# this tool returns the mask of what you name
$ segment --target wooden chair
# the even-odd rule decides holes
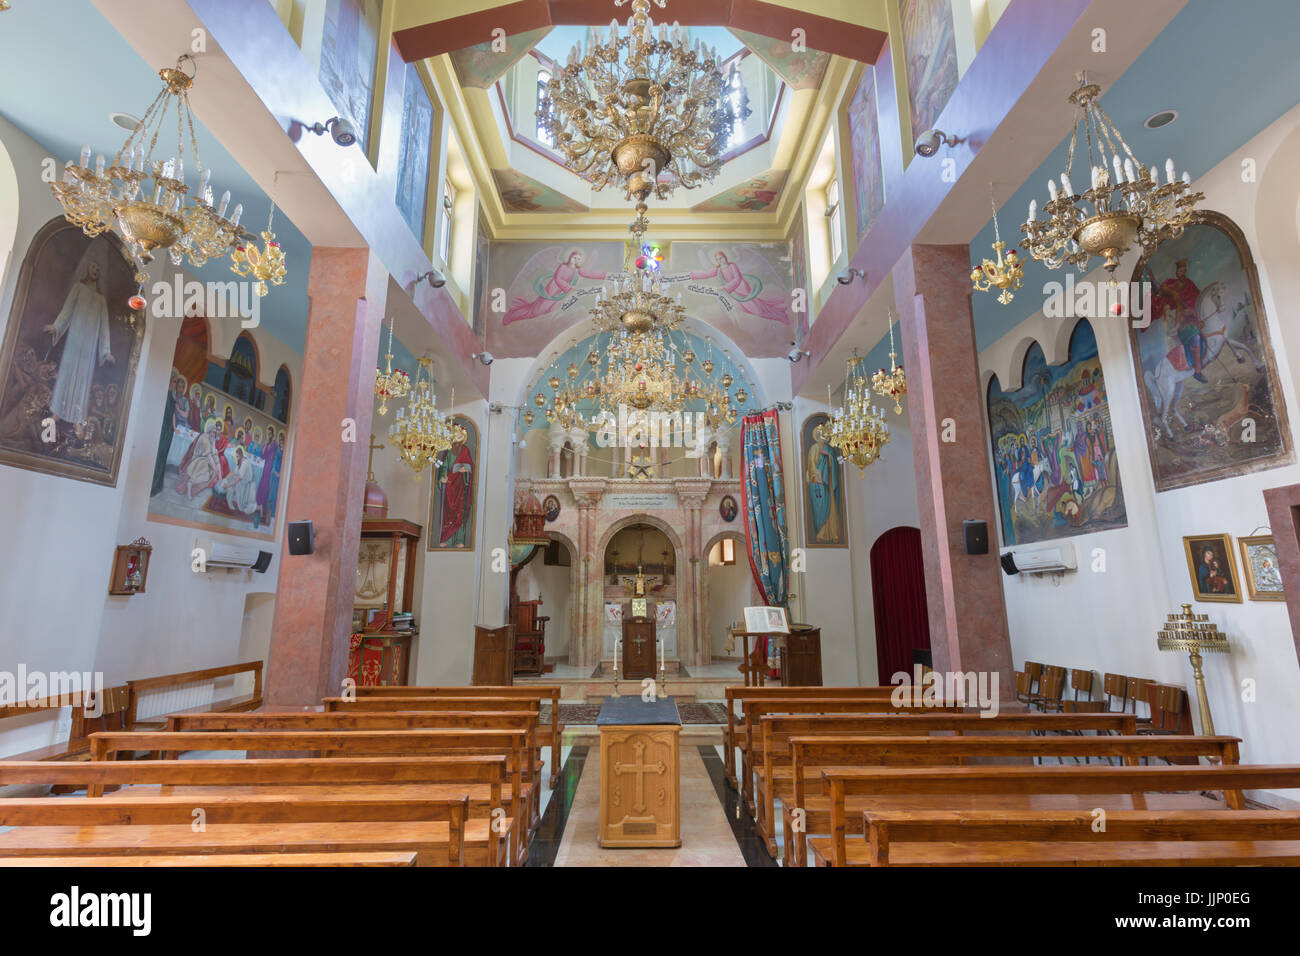
[[[1017,699],[1024,703],[1031,703],[1037,692],[1037,686],[1042,674],[1044,665],[1038,662],[1026,661],[1024,671],[1027,679],[1026,688],[1022,697],[1018,689]]]
[[[1054,665],[1044,665],[1039,682],[1039,692],[1031,699],[1030,706],[1035,706],[1043,712],[1060,712],[1066,677],[1066,668]]]
[[[1108,710],[1112,712],[1125,712],[1127,704],[1127,690],[1128,678],[1123,675],[1112,673],[1104,673],[1103,678],[1103,690]]]
[[[1142,727],[1152,724],[1152,714],[1148,710],[1148,715],[1144,717],[1139,714],[1138,703],[1142,702],[1150,706],[1147,688],[1154,682],[1144,678],[1128,677],[1126,688],[1126,704],[1137,719],[1140,733]]]

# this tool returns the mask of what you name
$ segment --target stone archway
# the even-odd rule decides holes
[[[743,527],[717,531],[702,545],[701,560],[705,568],[705,573],[700,576],[700,586],[697,598],[700,604],[700,618],[704,625],[704,632],[701,641],[707,653],[706,664],[711,661],[714,651],[715,631],[710,625],[713,603],[711,566],[708,562],[713,549],[719,542],[729,538],[736,542],[735,563],[743,568],[747,581],[749,606],[759,605],[764,603],[757,590],[752,573],[749,568]]]
[[[603,654],[604,574],[604,558],[610,543],[619,531],[638,525],[652,527],[664,534],[673,549],[675,566],[674,599],[677,603],[676,658],[680,663],[694,659],[698,637],[693,626],[696,596],[685,580],[684,570],[692,556],[687,554],[681,537],[670,523],[659,517],[648,513],[634,513],[616,516],[602,528],[598,527],[593,557],[600,563],[598,573],[594,575],[589,574],[589,593],[595,600],[601,626],[588,630],[589,653],[593,653],[598,662]]]

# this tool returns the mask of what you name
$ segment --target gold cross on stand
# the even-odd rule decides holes
[[[373,472],[373,456],[375,451],[385,449],[385,445],[376,443],[374,434],[372,433],[369,439],[369,448],[368,465],[367,482],[373,482],[377,481]]]
[[[644,813],[646,808],[645,799],[645,774],[652,772],[662,775],[666,772],[666,766],[664,762],[660,761],[652,765],[645,764],[644,757],[646,746],[645,741],[638,741],[633,745],[636,753],[637,764],[617,763],[614,769],[616,774],[632,773],[636,774],[636,801],[632,808],[638,813]]]

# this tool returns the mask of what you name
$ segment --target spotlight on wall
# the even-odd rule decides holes
[[[930,157],[936,154],[941,145],[954,146],[960,142],[959,138],[935,129],[930,129],[920,134],[915,141],[914,148],[917,155],[924,157]]]
[[[357,133],[353,124],[345,118],[340,116],[336,116],[323,123],[318,122],[310,126],[305,127],[305,129],[318,135],[323,135],[328,131],[336,144],[342,147],[349,147],[357,142]]]
[[[446,280],[442,273],[437,268],[433,268],[417,277],[412,285],[416,285],[423,280],[427,280],[430,286],[436,289],[445,286]]]
[[[837,282],[842,285],[850,285],[855,278],[866,279],[866,273],[862,270],[851,267],[837,275]]]
[[[477,359],[483,366],[489,366],[494,362],[494,357],[488,350],[480,353],[475,353],[470,357]]]
[[[810,356],[810,351],[801,350],[796,343],[792,343],[792,347],[787,354],[788,360],[793,364],[797,364],[806,356]]]

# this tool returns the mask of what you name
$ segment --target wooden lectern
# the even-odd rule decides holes
[[[673,697],[644,701],[637,696],[605,698],[596,721],[600,736],[600,791],[598,844],[602,847],[680,847],[680,764],[679,751],[681,719]]]

